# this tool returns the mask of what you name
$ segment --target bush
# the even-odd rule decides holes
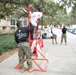
[[[9,50],[11,50],[17,47],[17,46],[14,39],[14,35],[12,34],[7,34],[5,35],[0,35],[0,55],[5,52]]]

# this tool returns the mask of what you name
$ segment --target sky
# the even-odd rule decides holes
[[[70,13],[72,9],[70,6],[68,9],[67,7],[67,13]]]
[[[70,13],[72,9],[72,7],[69,7],[69,9],[66,5],[66,7],[67,11],[66,9],[67,13]],[[55,2],[59,2],[61,0],[54,0]]]

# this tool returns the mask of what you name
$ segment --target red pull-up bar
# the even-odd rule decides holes
[[[30,3],[28,6],[28,27],[30,27]],[[28,37],[29,40],[30,38],[30,32],[27,34],[29,34]]]

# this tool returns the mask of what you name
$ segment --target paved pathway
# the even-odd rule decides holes
[[[44,40],[44,46],[41,50],[43,54],[47,57],[49,61],[47,71],[45,72],[39,72],[35,71],[31,73],[30,73],[27,71],[23,72],[25,73],[20,73],[20,72],[19,70],[14,68],[15,66],[18,62],[18,58],[17,53],[13,55],[7,59],[0,63],[0,75],[76,75],[76,35],[72,34],[67,32],[67,45],[64,44],[64,42],[61,46],[60,43],[61,35],[61,31],[60,29],[56,29],[56,33],[58,36],[57,40],[58,38],[58,43],[57,45],[53,45],[51,39],[48,39]],[[41,62],[38,61],[41,66],[44,67],[45,65],[44,63],[46,62],[43,62],[39,61]],[[25,64],[26,66],[26,63]]]

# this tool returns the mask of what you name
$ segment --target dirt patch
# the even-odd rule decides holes
[[[6,52],[1,55],[0,56],[0,62],[1,62],[9,57],[18,51],[17,47],[16,49],[10,50]]]

